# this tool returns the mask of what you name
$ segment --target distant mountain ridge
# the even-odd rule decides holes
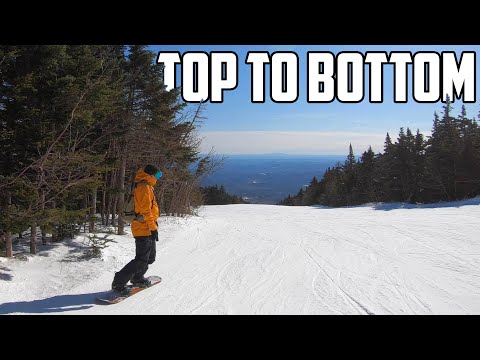
[[[339,161],[343,161],[346,156],[340,155],[336,156],[330,155],[282,155],[278,154],[232,155],[226,156],[223,167],[213,174],[209,176],[202,182],[202,186],[223,185],[229,194],[240,196],[251,203],[275,204],[290,194],[298,193],[298,188],[309,183],[314,175],[321,178],[328,167],[332,167]]]

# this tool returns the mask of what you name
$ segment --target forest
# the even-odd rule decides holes
[[[12,237],[28,232],[30,239],[30,254],[36,254],[38,242],[57,241],[73,236],[83,227],[93,233],[97,224],[115,227],[119,235],[124,234],[125,221],[124,217],[125,207],[133,188],[133,181],[136,171],[147,164],[154,164],[163,170],[163,178],[156,187],[156,194],[162,213],[177,216],[189,214],[204,201],[199,182],[215,165],[213,152],[202,156],[199,150],[201,140],[197,131],[204,118],[202,114],[205,104],[187,105],[181,98],[179,88],[167,91],[162,79],[164,67],[156,63],[156,54],[143,45],[46,45],[16,46],[0,45],[0,249],[7,257],[12,256]]]

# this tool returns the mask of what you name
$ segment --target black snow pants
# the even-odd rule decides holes
[[[125,286],[130,281],[134,282],[135,280],[139,280],[143,278],[148,269],[148,265],[153,263],[155,261],[156,253],[156,242],[153,236],[144,236],[140,237],[135,237],[136,249],[136,257],[126,265],[118,273],[116,271],[112,286]]]

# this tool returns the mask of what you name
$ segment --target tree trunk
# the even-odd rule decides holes
[[[86,229],[87,224],[89,224],[90,213],[89,202],[89,195],[87,194],[85,194],[83,200],[83,204],[82,208],[85,209],[89,209],[84,218],[83,226],[83,230],[85,234],[87,232]]]
[[[105,188],[106,184],[105,184],[103,189],[102,190],[102,194],[101,211],[101,221],[102,225],[105,225],[105,215],[106,197],[106,192]]]
[[[95,221],[96,209],[97,193],[97,189],[95,188],[92,192],[90,200],[90,211],[89,232],[91,233],[95,232]]]
[[[116,221],[117,204],[118,198],[118,194],[116,190],[118,181],[117,176],[118,172],[115,168],[112,173],[111,184],[110,188],[113,189],[113,193],[111,199],[112,203],[110,208],[111,214],[111,225],[115,227]]]
[[[111,172],[108,184],[108,189],[110,190],[106,195],[106,203],[105,216],[106,218],[105,225],[108,226],[110,225],[110,214],[112,213],[111,209],[113,200],[113,191],[112,193],[113,185],[113,180],[112,180],[114,176],[113,172]]]
[[[35,255],[37,252],[36,242],[37,232],[37,227],[36,223],[32,223],[31,227],[31,231],[30,250],[30,254]]]
[[[165,187],[162,183],[162,186],[160,190],[160,196],[159,207],[162,208],[164,204],[164,197]]]
[[[47,244],[46,231],[43,225],[41,227],[41,236],[42,244],[45,245]],[[44,210],[45,210],[45,193],[42,189],[41,196],[42,200],[41,209]]]
[[[454,192],[454,200],[456,200],[458,199],[457,190],[457,180],[456,182],[457,176],[457,170],[456,161],[454,161],[454,171],[453,182],[454,182],[453,186]]]
[[[118,191],[119,189],[118,196],[117,212],[118,218],[118,235],[125,235],[124,228],[124,223],[123,216],[125,201],[125,182],[126,160],[126,155],[122,154],[121,166],[120,168],[118,184]]]
[[[116,224],[116,212],[118,200],[118,194],[115,194],[113,202],[111,209],[111,215],[112,219],[111,223],[115,228]]]
[[[5,230],[4,237],[6,252],[6,257],[12,257],[13,255],[13,247],[11,234],[10,230],[6,229]],[[5,196],[0,198],[1,202],[0,201],[0,206],[5,206],[7,209],[11,202],[11,196],[7,193]]]
[[[110,193],[107,193],[106,198],[105,215],[105,225],[109,226],[108,225],[108,222],[110,218],[110,207],[111,197]]]
[[[52,242],[58,241],[57,240],[57,236],[56,231],[55,224],[53,225],[52,234]],[[54,198],[52,201],[52,209],[56,209],[56,201]]]
[[[12,241],[11,232],[7,230],[6,233],[5,237],[6,251],[6,257],[12,257],[13,255],[13,248]]]

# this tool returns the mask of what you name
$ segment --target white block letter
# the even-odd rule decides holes
[[[187,102],[199,102],[208,100],[209,94],[209,58],[206,53],[198,52],[188,52],[183,55],[182,64],[182,93],[183,99]]]
[[[268,52],[249,52],[247,56],[246,63],[252,65],[251,76],[251,98],[253,103],[263,103],[265,100],[265,64],[270,62],[270,60]]]
[[[238,72],[237,55],[232,52],[211,52],[211,102],[219,103],[223,103],[223,91],[235,89],[237,87],[238,75],[237,77]]]
[[[407,103],[407,64],[412,63],[412,56],[410,52],[391,52],[389,62],[394,64],[394,103]]]
[[[416,102],[437,102],[440,98],[440,58],[438,53],[434,52],[419,52],[414,55],[414,60],[413,64],[414,68],[413,73],[413,96]],[[428,70],[426,69],[428,65]]]
[[[271,75],[271,97],[274,102],[295,102],[298,97],[298,57],[296,53],[290,52],[277,52],[272,54]]]
[[[364,68],[363,55],[356,52],[343,52],[338,54],[337,59],[337,99],[342,102],[361,102],[364,96]]]
[[[369,84],[369,101],[372,103],[383,103],[383,64],[387,62],[387,54],[384,52],[367,52],[365,62],[370,64],[369,75],[370,79]]]
[[[333,77],[334,73],[334,55],[329,52],[308,52],[307,63],[308,70],[307,87],[308,89],[307,102],[330,102],[334,100],[335,92],[335,82]]]
[[[443,82],[443,90],[442,101],[446,101],[447,94],[449,95],[452,102],[454,102],[455,98],[459,99],[463,96],[463,102],[470,103],[474,103],[476,98],[475,91],[475,52],[463,52],[460,61],[460,65],[457,64],[455,52],[442,52]]]
[[[157,63],[164,63],[164,83],[166,86],[167,91],[169,91],[175,87],[175,64],[181,62],[180,57],[180,52],[159,52],[158,56]]]

